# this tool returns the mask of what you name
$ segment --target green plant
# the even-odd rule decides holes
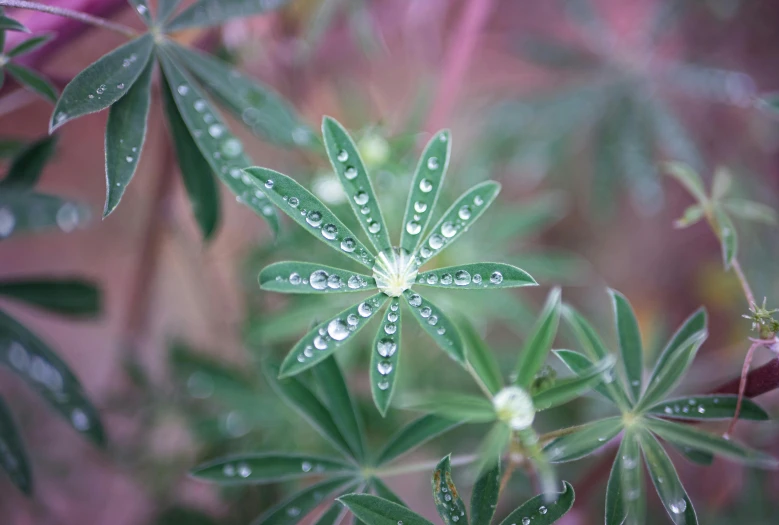
[[[24,25],[13,19],[3,15],[0,7],[0,87],[2,87],[6,72],[27,89],[39,95],[52,103],[56,102],[58,95],[56,88],[45,78],[29,68],[11,61],[39,48],[51,39],[53,35],[44,35],[33,37],[18,44],[6,52],[2,52],[5,45],[5,37],[6,31],[31,32]]]

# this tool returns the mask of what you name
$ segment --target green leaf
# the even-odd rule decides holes
[[[370,370],[371,391],[374,402],[380,413],[385,416],[392,399],[399,370],[401,343],[401,315],[399,298],[393,296],[390,300],[390,306],[386,311],[376,335],[371,349]]]
[[[474,370],[484,386],[490,393],[494,395],[502,388],[503,384],[500,367],[494,355],[491,350],[477,332],[475,328],[466,317],[462,316],[457,320],[466,343],[466,359],[468,363]]]
[[[17,45],[7,53],[7,57],[11,58],[31,52],[40,47],[52,39],[55,36],[52,34],[46,34],[31,38],[22,42]]]
[[[350,484],[351,477],[336,477],[311,485],[271,508],[253,521],[251,525],[293,525],[299,522],[310,512],[320,505],[324,497]]]
[[[649,473],[660,499],[673,522],[678,525],[694,525],[698,523],[697,517],[691,502],[678,476],[673,464],[665,451],[655,437],[648,432],[643,431],[639,433],[639,438]]]
[[[342,125],[330,117],[324,116],[322,123],[322,133],[327,154],[333,169],[338,176],[345,192],[349,203],[362,227],[375,247],[380,252],[385,252],[391,249],[392,245],[386,225],[377,199],[369,177],[356,145]]]
[[[610,289],[609,293],[612,299],[622,361],[622,364],[627,382],[627,388],[633,400],[638,400],[641,395],[642,389],[643,354],[641,336],[636,318],[632,308],[626,297],[616,290]]]
[[[641,452],[636,432],[627,429],[624,436],[619,450],[617,459],[619,463],[622,503],[627,519],[624,523],[638,525],[645,523],[646,501],[643,470],[643,464],[640,457]]]
[[[591,360],[598,361],[608,356],[609,352],[595,330],[589,322],[570,305],[566,304],[562,306],[562,315],[571,329],[576,339],[583,348],[585,355]]]
[[[146,134],[151,95],[151,82],[154,62],[149,60],[144,70],[124,97],[111,106],[106,127],[105,140],[106,186],[106,201],[103,213],[105,219],[118,205],[136,170],[143,147]],[[178,151],[179,144],[178,135],[182,132],[183,124],[177,115],[171,115],[171,107],[170,94],[165,86],[163,90],[169,122],[177,121],[178,129],[173,129],[174,141]],[[189,146],[196,157],[189,157],[185,162],[198,161],[199,154],[189,138]],[[199,161],[203,163],[201,156]]]
[[[381,479],[375,477],[371,479],[371,484],[373,488],[376,495],[384,499],[403,506],[408,507],[400,498],[397,494],[392,491]]]
[[[671,443],[670,443],[677,451],[693,464],[705,466],[710,466],[714,460],[714,455],[708,452],[705,452],[685,446],[681,446]]]
[[[272,483],[293,479],[334,474],[340,475],[354,471],[354,466],[337,460],[308,454],[271,452],[260,454],[242,454],[221,458],[199,465],[191,470],[190,474],[196,478],[221,484],[249,484]]]
[[[668,344],[661,353],[649,382],[651,384],[655,375],[667,366],[667,362],[677,353],[682,345],[687,342],[689,338],[696,334],[707,330],[707,316],[705,308],[701,307],[688,317],[672,337]]]
[[[460,422],[433,415],[427,415],[413,421],[399,430],[393,435],[389,439],[386,444],[377,457],[377,465],[382,465],[394,460],[420,446],[430,440],[460,425]]]
[[[375,279],[369,276],[320,264],[292,261],[284,261],[272,264],[262,269],[259,275],[259,281],[261,288],[265,290],[285,293],[318,294],[330,293],[359,292],[376,289]]]
[[[171,15],[175,12],[181,1],[182,0],[158,0],[157,17],[156,17],[158,22],[164,24],[167,22]]]
[[[206,27],[219,25],[233,18],[244,18],[254,15],[260,14],[277,9],[287,4],[289,0],[198,0],[169,22],[165,29],[170,32],[195,27]]]
[[[693,168],[686,164],[679,162],[670,162],[665,164],[665,170],[667,174],[677,180],[696,200],[700,204],[705,206],[708,202],[708,198],[706,194],[703,182],[698,173]]]
[[[776,468],[779,464],[776,458],[762,452],[752,449],[728,439],[685,425],[654,418],[647,418],[647,428],[665,440],[680,446],[687,447],[721,456],[747,465],[765,468]]]
[[[0,295],[22,302],[53,313],[73,317],[94,317],[100,314],[102,304],[100,289],[90,282],[77,279],[43,279],[8,280],[0,282]]]
[[[27,189],[31,189],[36,185],[45,166],[55,151],[57,140],[56,136],[49,136],[34,142],[26,147],[20,152],[14,156],[6,177],[0,181],[0,188],[5,189],[12,188],[22,190]]]
[[[23,141],[11,138],[2,138],[0,141],[0,158],[5,159],[12,158],[21,153],[27,145]],[[48,139],[52,139],[54,137],[45,137]]]
[[[440,392],[412,398],[403,404],[405,408],[432,413],[453,420],[474,422],[479,423],[497,421],[497,416],[491,400],[479,396],[454,392]]]
[[[526,339],[515,367],[516,377],[514,383],[522,388],[527,389],[542,366],[549,352],[556,335],[560,316],[560,288],[555,288],[550,291],[543,309],[530,334]]]
[[[310,192],[291,178],[275,171],[259,167],[253,167],[244,170],[256,184],[261,183],[269,199],[296,222],[317,238],[335,250],[369,268],[373,268],[375,260],[372,254],[337,217],[329,208]]]
[[[23,86],[41,96],[53,104],[57,101],[58,93],[55,87],[47,80],[36,72],[28,68],[12,63],[7,63],[5,68],[8,73]]]
[[[563,492],[556,495],[556,499],[552,502],[547,502],[547,495],[539,495],[529,500],[516,509],[505,518],[500,525],[525,525],[531,523],[534,525],[549,525],[555,523],[571,509],[574,503],[575,497],[575,493],[572,485],[563,480]]]
[[[21,437],[18,432],[12,415],[1,397],[0,400],[0,451],[0,466],[6,473],[17,488],[28,495],[32,494],[33,484],[31,470]]]
[[[557,380],[554,385],[533,396],[533,403],[537,411],[545,410],[568,402],[580,396],[600,383],[604,381],[604,377],[614,365],[615,360],[610,357],[601,361],[595,365],[581,372],[577,378],[562,380]]]
[[[421,265],[434,257],[460,237],[486,210],[496,198],[501,188],[500,184],[494,181],[485,181],[473,187],[458,198],[455,202],[443,215],[431,230],[427,238],[421,244],[418,252]]]
[[[655,370],[647,386],[646,392],[636,407],[636,411],[642,411],[658,402],[662,399],[677,386],[692,363],[700,347],[708,335],[706,331],[701,331],[690,337],[686,342],[679,346],[677,351],[668,359],[663,368]]]
[[[732,185],[732,176],[728,169],[720,166],[715,171],[712,186],[711,195],[712,201],[720,201],[729,191]]]
[[[329,356],[338,348],[352,339],[354,335],[362,329],[386,301],[388,297],[380,292],[350,307],[331,318],[318,325],[300,340],[287,355],[281,366],[281,377],[287,377],[295,375],[315,365]]]
[[[605,525],[624,525],[627,515],[627,510],[624,504],[621,477],[621,467],[622,463],[621,458],[626,445],[624,439],[613,462],[607,484],[605,503]]]
[[[574,351],[561,349],[559,350],[553,350],[556,356],[561,359],[566,366],[574,373],[581,376],[594,365],[592,361],[584,355]],[[611,381],[595,385],[594,390],[621,407],[629,407],[630,403],[625,392],[620,385],[616,385],[613,376]]]
[[[87,222],[89,217],[89,210],[81,204],[54,196],[26,191],[18,191],[14,189],[0,192],[0,240],[30,232],[37,232],[57,228],[67,233],[72,231],[77,227]]]
[[[166,47],[158,47],[157,55],[180,115],[204,159],[208,162],[211,169],[230,190],[237,196],[237,200],[251,209],[258,215],[267,221],[274,234],[278,232],[278,216],[265,195],[265,188],[252,177],[242,172],[243,168],[252,164],[251,160],[243,153],[243,145],[229,130],[218,111],[214,108],[188,76],[168,55]]]
[[[344,438],[327,408],[314,394],[311,390],[296,378],[278,379],[279,368],[274,364],[266,362],[263,368],[266,378],[274,390],[289,406],[295,410],[322,436],[326,439],[337,449],[350,458],[354,455],[348,443]]]
[[[398,521],[405,525],[434,525],[424,518],[405,507],[396,503],[374,496],[366,494],[347,494],[337,499],[346,506],[358,518],[369,525],[397,525]]]
[[[404,296],[414,317],[425,331],[431,336],[438,346],[457,362],[461,364],[465,364],[465,348],[460,334],[455,324],[444,314],[442,310],[420,295],[415,293],[411,290],[405,290]]]
[[[105,442],[104,430],[98,412],[87,398],[78,380],[66,364],[44,342],[22,325],[9,316],[0,311],[0,364],[4,365],[22,379],[56,411],[63,416],[76,431],[83,434],[97,444],[102,446]]]
[[[433,471],[432,480],[432,488],[435,505],[438,513],[445,525],[452,525],[456,523],[468,524],[468,519],[464,502],[460,497],[451,475],[450,455],[446,455],[438,464]]]
[[[215,181],[211,167],[200,151],[173,99],[174,95],[166,81],[163,90],[163,100],[168,123],[172,137],[181,174],[196,219],[201,231],[204,240],[210,239],[217,229],[220,217],[220,206],[219,189]]]
[[[256,135],[273,143],[288,146],[310,146],[314,143],[313,134],[294,109],[286,100],[268,86],[259,83],[233,68],[229,64],[209,55],[173,43],[172,48],[184,66],[191,71],[231,114],[240,120]]]
[[[418,162],[414,176],[412,180],[402,224],[400,247],[413,254],[418,247],[420,240],[425,233],[440,194],[448,167],[451,154],[451,134],[449,130],[442,130],[435,134],[426,145]]]
[[[650,414],[670,418],[675,418],[687,420],[704,420],[731,419],[735,414],[738,396],[734,395],[715,394],[711,395],[686,396],[669,399],[655,405],[646,411]],[[744,420],[765,421],[770,419],[769,415],[756,403],[750,399],[745,397],[742,401],[739,418]]]
[[[103,110],[116,102],[126,95],[145,69],[150,59],[155,40],[151,34],[146,34],[108,53],[79,73],[65,88],[54,109],[49,126],[50,133],[71,120],[81,116]]]
[[[534,286],[538,283],[525,271],[512,265],[501,263],[474,263],[434,269],[419,275],[419,284],[450,289],[482,289],[503,288],[527,286]]]
[[[577,460],[587,456],[605,445],[621,431],[623,427],[622,417],[611,417],[584,424],[575,428],[572,432],[553,440],[543,448],[552,462],[558,463]]]
[[[772,225],[777,225],[777,214],[775,210],[769,206],[756,202],[743,199],[734,198],[730,198],[725,200],[721,203],[725,210],[736,217],[744,220]]]
[[[30,30],[25,26],[16,20],[6,16],[0,15],[0,31],[15,31],[19,32],[30,33]]]
[[[705,215],[705,210],[701,205],[697,204],[686,208],[681,218],[677,219],[674,223],[674,228],[685,228],[693,225],[699,222]]]
[[[138,14],[145,24],[149,25],[152,21],[151,16],[151,11],[147,0],[128,0],[133,7],[137,14]]]
[[[480,444],[477,451],[477,461],[474,466],[476,471],[481,474],[493,468],[499,464],[501,456],[506,448],[509,444],[512,437],[512,431],[508,425],[501,421],[492,425],[486,436]]]
[[[349,444],[358,462],[362,462],[365,456],[365,448],[362,423],[355,404],[347,387],[343,374],[334,357],[330,356],[313,369],[314,378],[320,387],[324,403],[329,410],[335,423],[341,434]]]
[[[490,525],[497,506],[499,496],[501,476],[500,462],[497,462],[492,468],[481,473],[473,487],[470,503],[471,525]]]
[[[736,258],[738,249],[738,239],[736,230],[728,215],[718,207],[714,207],[714,213],[718,226],[718,233],[722,247],[723,259],[723,263],[726,270],[730,269],[735,258]]]
[[[318,517],[314,525],[339,525],[347,513],[347,509],[337,501],[334,501],[327,509],[327,510]],[[360,484],[355,484],[347,488],[343,490],[349,492],[358,488]]]

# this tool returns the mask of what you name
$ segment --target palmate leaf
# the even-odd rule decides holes
[[[446,455],[438,464],[433,471],[432,480],[432,489],[434,501],[438,513],[445,525],[452,525],[456,523],[461,523],[465,525],[469,524],[465,506],[453,481],[451,474],[450,456]]]
[[[399,298],[393,297],[390,301],[389,307],[385,312],[371,348],[370,373],[371,391],[374,402],[381,415],[385,416],[394,392],[399,370],[401,343],[401,314]]]
[[[584,370],[575,378],[556,381],[554,385],[545,389],[533,396],[533,404],[537,411],[545,410],[568,402],[582,395],[603,381],[604,375],[614,366],[615,360],[612,358],[607,358],[588,369]]]
[[[435,134],[430,140],[423,151],[416,168],[409,192],[402,225],[400,247],[413,254],[418,247],[420,240],[425,233],[438,199],[448,167],[451,154],[451,134],[449,130],[442,130]]]
[[[26,382],[28,386],[41,396],[54,410],[63,416],[76,431],[84,435],[100,446],[105,442],[104,430],[98,412],[87,398],[78,380],[66,364],[44,342],[22,325],[6,314],[0,311],[0,364],[4,365]]]
[[[569,350],[553,350],[556,356],[560,358],[567,367],[573,372],[578,375],[586,374],[595,364],[588,358],[582,354]],[[625,392],[620,386],[615,384],[612,376],[610,381],[605,380],[601,383],[594,386],[594,390],[614,403],[619,407],[629,407],[630,403]]]
[[[295,375],[317,364],[329,356],[338,348],[350,340],[354,334],[360,331],[379,310],[389,297],[380,292],[350,307],[331,318],[318,325],[301,339],[290,351],[282,363],[280,371],[281,377],[287,377]]]
[[[21,438],[17,430],[13,417],[4,401],[0,397],[0,466],[5,472],[16,487],[27,495],[32,494],[33,484],[31,470]]]
[[[353,491],[356,487],[351,477],[334,477],[311,485],[271,508],[252,522],[252,525],[293,525],[299,522],[310,512],[320,505],[324,497],[340,489],[348,487]]]
[[[177,31],[183,29],[198,27],[207,27],[221,24],[233,18],[243,18],[274,10],[287,4],[290,0],[198,0],[183,11],[167,24],[165,28],[168,31]]]
[[[428,236],[420,245],[419,252],[419,258],[422,264],[435,256],[459,238],[486,210],[495,199],[501,188],[500,184],[494,181],[485,181],[473,187],[456,200],[452,206],[446,210],[438,222],[432,227]],[[428,187],[422,180],[419,188],[423,191]]]
[[[284,261],[269,265],[262,269],[259,275],[259,282],[262,289],[276,292],[314,294],[356,292],[376,289],[376,283],[373,277],[320,264],[292,261]]]
[[[427,415],[413,421],[399,430],[390,438],[377,456],[377,465],[382,465],[390,462],[411,451],[432,439],[460,425],[460,422],[433,415]]]
[[[152,34],[146,34],[108,53],[79,73],[65,88],[54,109],[49,126],[50,133],[71,120],[87,114],[103,110],[125,96],[145,69],[151,57],[154,41]]]
[[[538,284],[528,273],[521,269],[505,263],[474,263],[435,269],[419,274],[419,284],[443,288],[458,289],[482,289],[503,288],[527,286],[534,286]]]
[[[458,322],[463,336],[466,343],[466,359],[469,366],[471,366],[476,373],[484,387],[494,396],[501,389],[503,384],[499,365],[494,355],[491,350],[477,332],[475,328],[466,317],[461,316]]]
[[[496,412],[491,401],[481,396],[451,392],[430,394],[409,400],[405,406],[410,409],[432,413],[445,418],[459,421],[480,422],[489,422],[497,420]]]
[[[22,150],[14,156],[6,176],[0,182],[0,186],[3,190],[12,189],[24,190],[33,188],[37,183],[47,162],[49,161],[54,152],[56,146],[57,140],[56,136],[49,136],[36,141],[28,145]]]
[[[436,306],[420,295],[410,290],[405,290],[404,296],[413,315],[420,325],[433,339],[439,347],[457,362],[461,364],[465,364],[465,348],[460,334],[455,324]]]
[[[558,463],[576,460],[589,455],[606,444],[622,430],[623,422],[621,417],[612,417],[588,423],[578,427],[572,432],[556,439],[547,444],[544,449],[548,456],[550,461]]]
[[[539,495],[526,502],[507,516],[501,523],[501,525],[549,525],[555,523],[571,509],[574,503],[575,497],[574,487],[569,483],[563,480],[563,492],[554,494],[555,498],[550,504],[546,495]]]
[[[643,354],[641,336],[635,314],[627,298],[616,290],[609,290],[613,305],[621,356],[621,360],[627,382],[628,390],[631,394],[633,400],[637,400],[641,396],[642,388]]]
[[[261,454],[241,454],[217,459],[199,465],[191,470],[190,474],[196,478],[220,484],[247,484],[274,483],[287,480],[316,476],[341,476],[348,473],[357,474],[354,466],[334,459],[301,453],[288,453],[272,452]]]
[[[101,310],[101,296],[100,289],[90,282],[77,279],[45,279],[30,279],[8,280],[0,282],[0,295],[53,313],[71,317],[93,317],[99,314]]]
[[[521,351],[515,368],[516,376],[515,384],[525,389],[529,387],[535,376],[543,364],[549,352],[557,332],[560,314],[560,288],[554,288],[548,295],[545,305],[536,322],[532,331],[526,340]]]
[[[335,250],[369,268],[373,267],[375,260],[372,254],[326,205],[305,188],[291,178],[275,171],[259,167],[252,167],[245,170],[250,179],[261,185],[266,193],[269,200],[275,204],[285,213],[317,238]]]
[[[346,506],[358,518],[369,525],[397,525],[399,521],[404,525],[433,525],[431,522],[402,505],[374,496],[366,494],[348,494],[337,499]]]
[[[0,240],[26,233],[34,233],[51,229],[58,228],[66,233],[87,222],[89,215],[88,209],[81,204],[55,196],[13,189],[0,192]]]
[[[41,96],[53,104],[57,101],[58,93],[56,88],[47,80],[36,72],[26,67],[13,63],[7,63],[5,69],[16,81],[29,90]]]
[[[700,204],[705,205],[708,201],[703,182],[698,173],[693,168],[686,164],[677,162],[665,163],[665,169],[668,174],[679,182],[696,200]]]
[[[481,473],[473,487],[470,504],[471,525],[490,525],[497,506],[500,491],[501,471],[500,462],[497,462],[493,467]]]

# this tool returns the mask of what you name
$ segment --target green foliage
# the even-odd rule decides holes
[[[49,34],[36,36],[19,43],[8,51],[4,51],[5,43],[5,31],[12,31],[30,33],[29,29],[19,22],[2,14],[2,10],[0,7],[0,87],[2,87],[6,72],[12,77],[24,88],[38,95],[52,103],[56,102],[58,95],[56,88],[46,79],[38,73],[27,67],[16,63],[16,59],[37,49],[49,41],[54,36]]]

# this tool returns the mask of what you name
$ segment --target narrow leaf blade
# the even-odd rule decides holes
[[[419,275],[419,284],[429,286],[453,289],[485,289],[530,286],[536,286],[537,282],[525,271],[515,266],[502,263],[472,263],[431,270]]]
[[[512,525],[524,523],[523,519],[527,517],[533,525],[549,525],[555,523],[561,518],[572,508],[575,498],[575,493],[572,485],[564,480],[563,485],[563,492],[556,494],[556,499],[551,503],[547,501],[546,495],[540,495],[533,498],[524,503],[505,518],[501,525]]]
[[[465,364],[465,348],[460,334],[455,324],[436,306],[428,300],[408,289],[404,295],[413,315],[420,325],[433,339],[439,347],[457,362],[461,364]]]
[[[403,405],[410,409],[431,413],[445,418],[459,421],[480,422],[490,422],[498,419],[491,401],[481,396],[452,392],[433,393],[413,398]]]
[[[642,386],[643,356],[641,337],[635,314],[627,298],[616,290],[609,290],[613,305],[623,368],[626,377],[628,388],[633,400],[637,400],[641,396]]]
[[[41,96],[53,104],[57,101],[58,93],[55,87],[47,80],[36,72],[28,68],[12,63],[8,63],[5,67],[8,73],[22,85],[29,90]]]
[[[499,365],[492,351],[476,331],[475,327],[464,316],[459,319],[459,325],[466,344],[466,359],[468,363],[474,370],[484,386],[490,393],[494,395],[501,389],[503,384]]]
[[[731,419],[735,414],[738,399],[737,395],[714,394],[714,395],[684,396],[665,400],[648,409],[647,413],[668,418],[675,418],[687,420],[706,420]],[[744,420],[765,421],[770,419],[769,415],[757,403],[746,397],[742,399],[739,418]]]
[[[82,204],[74,201],[70,201],[56,196],[32,192],[25,190],[21,191],[15,189],[0,191],[0,240],[28,233],[36,233],[57,228],[63,232],[68,233],[88,222],[90,215],[88,208]]]
[[[542,366],[549,352],[556,335],[560,316],[560,288],[555,288],[549,293],[544,307],[530,334],[527,338],[520,353],[515,369],[516,375],[515,384],[523,388],[527,389]]]
[[[604,374],[608,374],[615,362],[613,358],[607,358],[584,371],[576,378],[564,380],[559,380],[552,386],[533,396],[533,403],[537,411],[545,410],[568,402],[580,396],[600,383],[604,381]]]
[[[693,168],[686,164],[679,162],[674,162],[665,164],[665,169],[668,175],[677,180],[700,204],[705,205],[708,201],[702,180],[697,172]]]
[[[411,451],[432,439],[460,425],[460,422],[433,415],[427,415],[413,421],[399,430],[389,438],[386,444],[377,457],[377,465],[383,465]]]
[[[552,462],[559,463],[580,459],[592,453],[606,444],[622,430],[622,419],[618,417],[611,417],[582,425],[576,428],[575,431],[553,440],[543,448]]]
[[[287,4],[289,0],[198,0],[168,23],[165,29],[169,31],[177,31],[190,28],[216,26],[234,18],[243,18],[263,13],[277,9]]]
[[[775,210],[769,206],[749,200],[733,198],[729,198],[721,203],[725,210],[737,218],[749,221],[758,222],[770,225],[777,225],[777,214]]]
[[[401,318],[400,303],[398,298],[394,297],[389,300],[389,307],[385,312],[371,348],[370,375],[372,397],[377,408],[384,417],[392,400],[399,371],[401,343]],[[388,330],[388,326],[395,327]]]
[[[26,147],[20,152],[14,156],[6,176],[0,183],[0,187],[4,189],[12,188],[21,190],[28,189],[32,189],[37,183],[47,162],[49,161],[55,150],[57,140],[56,136],[49,136],[34,142]]]
[[[304,453],[287,453],[274,452],[261,454],[241,454],[217,459],[198,465],[189,472],[193,477],[223,485],[228,484],[250,484],[273,483],[286,480],[326,475],[328,476],[341,475],[354,471],[354,466],[338,460]]]
[[[481,473],[473,488],[470,503],[471,525],[490,525],[497,506],[500,489],[501,471],[500,464],[498,461],[493,467]]]
[[[738,249],[738,240],[737,233],[733,224],[728,215],[718,207],[715,207],[715,215],[718,226],[720,240],[722,247],[723,259],[723,263],[726,270],[730,269],[737,255]]]
[[[284,261],[269,265],[262,270],[259,275],[260,287],[265,290],[286,293],[318,294],[333,293],[356,292],[376,289],[375,279],[369,276],[320,264],[292,261]]]
[[[311,485],[271,508],[252,522],[252,525],[294,525],[301,521],[306,515],[320,505],[324,497],[350,484],[352,477],[334,477]]]
[[[1,397],[0,400],[0,448],[3,452],[0,456],[0,466],[6,473],[14,485],[25,494],[30,495],[33,489],[32,473],[21,437],[18,432],[12,415]]]
[[[403,506],[385,499],[366,494],[348,494],[337,499],[346,506],[357,518],[370,525],[396,525],[401,522],[405,525],[434,525],[421,516]]]
[[[434,501],[439,515],[443,521],[445,525],[451,525],[458,523],[468,524],[468,519],[464,502],[460,497],[452,478],[451,471],[450,456],[446,455],[438,464],[433,471],[432,480],[432,488]]]
[[[0,15],[0,30],[5,31],[15,31],[19,32],[30,33],[30,30],[25,26],[16,20],[6,16]]]
[[[34,51],[45,44],[53,38],[54,34],[46,34],[28,39],[22,42],[17,45],[7,53],[7,57],[11,58]]]
[[[668,359],[663,368],[656,370],[647,386],[646,392],[636,408],[640,411],[658,402],[662,399],[677,386],[691,365],[700,347],[708,336],[707,332],[702,331],[689,338],[686,342],[679,346],[678,350]]]
[[[4,296],[53,313],[76,318],[87,317],[95,317],[101,312],[102,304],[100,289],[90,282],[78,279],[45,279],[37,279],[11,280],[0,282],[0,296]]]
[[[582,354],[569,350],[552,350],[571,371],[578,375],[582,375],[594,365],[592,361]],[[618,406],[630,406],[630,403],[624,390],[618,385],[616,385],[612,375],[611,381],[603,381],[603,383],[595,385],[594,390],[608,399]]]
[[[624,435],[618,458],[620,473],[622,504],[627,517],[626,524],[638,525],[645,523],[646,501],[643,468],[640,456],[641,452],[636,431],[627,430]]]

